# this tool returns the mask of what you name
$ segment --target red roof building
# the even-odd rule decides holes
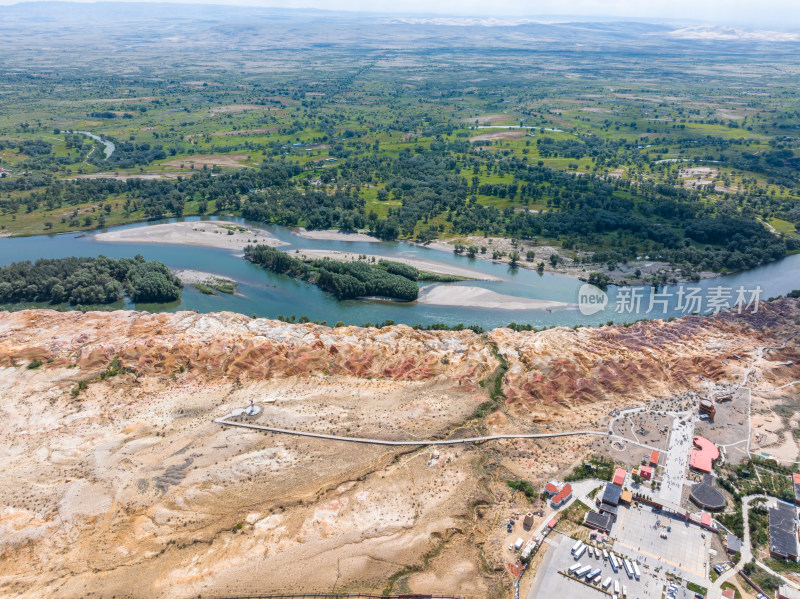
[[[545,492],[551,497],[557,494],[559,490],[557,486],[555,484],[551,483],[547,483],[545,486]]]
[[[552,503],[554,507],[559,507],[567,502],[571,498],[572,494],[572,488],[570,484],[566,483],[558,493],[552,499]]]
[[[648,480],[648,481],[652,479],[653,471],[653,469],[649,466],[645,465],[640,468],[640,475],[643,479]]]
[[[653,467],[657,466],[659,460],[660,454],[661,453],[657,450],[653,450],[650,457],[650,465]]]
[[[711,525],[711,516],[710,514],[706,512],[702,512],[701,515],[701,523],[705,526],[710,527]]]
[[[701,472],[710,473],[713,468],[713,462],[719,458],[719,451],[713,442],[700,436],[696,436],[693,441],[696,447],[692,449],[690,457],[690,467]]]
[[[617,468],[613,477],[612,482],[617,485],[622,486],[624,483],[625,478],[627,473],[625,469],[621,468]]]

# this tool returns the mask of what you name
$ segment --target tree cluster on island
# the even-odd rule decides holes
[[[15,304],[25,302],[45,302],[78,306],[110,304],[122,300],[125,293],[135,303],[165,303],[175,301],[180,298],[183,285],[162,262],[147,261],[140,254],[133,258],[83,257],[73,257],[16,262],[0,268],[0,304]]]
[[[330,293],[340,300],[374,297],[410,301],[416,300],[419,292],[418,281],[448,282],[462,279],[460,277],[430,273],[420,271],[412,266],[388,260],[382,260],[372,264],[360,260],[354,261],[344,261],[327,258],[317,259],[300,259],[266,245],[250,245],[245,248],[245,258],[271,272],[290,276],[296,279],[307,281]]]

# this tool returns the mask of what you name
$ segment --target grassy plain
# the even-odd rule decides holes
[[[743,39],[717,44],[669,37],[670,27],[657,25],[598,27],[585,23],[564,43],[560,25],[500,27],[437,25],[427,38],[420,26],[381,18],[355,19],[348,29],[330,29],[314,14],[205,9],[218,23],[206,31],[202,19],[175,18],[172,38],[159,35],[160,19],[127,7],[121,16],[102,4],[91,15],[98,29],[90,36],[73,24],[83,8],[55,6],[65,25],[53,28],[38,23],[40,8],[5,8],[1,30],[10,49],[0,59],[4,72],[0,84],[0,235],[29,235],[93,229],[164,216],[245,213],[249,193],[239,191],[224,200],[195,192],[164,211],[148,211],[131,188],[114,193],[67,193],[69,187],[104,178],[175,185],[207,169],[218,175],[283,163],[300,166],[289,182],[295,190],[351,193],[362,201],[363,229],[385,220],[398,223],[395,235],[401,239],[452,240],[467,233],[524,238],[530,246],[546,244],[560,248],[564,260],[596,253],[599,264],[659,253],[664,245],[637,230],[650,225],[672,230],[686,247],[707,250],[725,244],[699,241],[683,232],[687,219],[657,205],[679,190],[695,217],[761,219],[782,239],[800,240],[800,184],[797,153],[800,104],[794,83],[800,69],[794,42],[755,44]],[[638,219],[638,224],[600,227],[590,233],[566,230],[516,233],[506,224],[517,215],[572,211],[606,206],[561,184],[527,183],[519,178],[520,165],[591,177],[595,188],[605,181],[615,187],[614,198],[633,201],[632,210],[615,206],[611,211]],[[399,163],[414,155],[447,159],[436,168],[401,171]],[[117,144],[107,159],[100,143],[73,131],[87,131]],[[713,269],[737,270],[737,257]],[[521,29],[540,38],[520,41]],[[469,205],[491,209],[487,219]],[[442,189],[446,177],[461,190]],[[313,227],[299,212],[295,224]],[[581,52],[571,51],[573,41],[584,44]],[[747,242],[728,251],[748,252]],[[108,55],[108,45],[124,49]],[[297,25],[286,30],[282,18]]]

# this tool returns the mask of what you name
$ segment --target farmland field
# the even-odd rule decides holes
[[[654,283],[693,279],[705,273],[737,272],[779,259],[800,249],[800,157],[797,153],[800,107],[795,84],[800,69],[795,39],[677,39],[669,26],[627,23],[516,24],[492,26],[267,9],[194,7],[190,14],[168,4],[151,13],[100,3],[90,9],[77,5],[20,5],[2,8],[1,31],[8,50],[0,58],[0,235],[31,235],[87,230],[163,217],[233,215],[265,223],[320,229],[363,230],[385,240],[456,243],[468,238],[512,240],[478,256],[515,263],[529,251],[546,250],[525,266],[550,270],[578,267],[581,272],[599,272],[615,282]],[[89,133],[113,144],[110,154],[101,142],[77,131]],[[81,24],[91,19],[91,35]]]

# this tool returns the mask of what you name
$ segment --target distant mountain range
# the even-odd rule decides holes
[[[226,51],[233,48],[244,51],[296,50],[332,47],[408,51],[475,49],[493,49],[517,51],[579,51],[654,53],[666,51],[674,54],[713,52],[718,50],[747,52],[767,45],[771,52],[795,52],[800,32],[751,30],[701,24],[688,20],[684,23],[562,18],[477,18],[361,13],[237,6],[110,2],[88,3],[56,2],[30,2],[0,7],[0,38],[10,50],[46,52],[62,47],[68,50],[84,48],[122,52],[151,49]]]

